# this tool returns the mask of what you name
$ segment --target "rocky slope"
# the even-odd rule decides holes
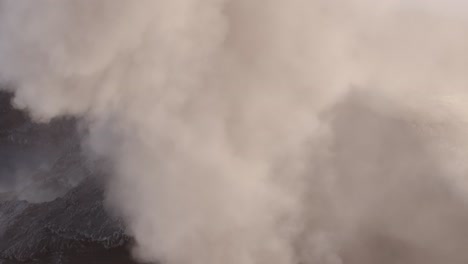
[[[75,121],[70,119],[55,120],[47,124],[38,124],[30,121],[23,112],[13,109],[10,104],[11,94],[0,93],[0,263],[132,263],[127,249],[131,239],[124,233],[124,227],[118,219],[110,216],[106,211],[103,204],[103,194],[96,177],[86,164],[82,156]]]
[[[125,235],[123,226],[118,219],[110,217],[104,210],[102,192],[96,183],[92,180],[87,180],[66,195],[51,202],[32,204],[22,201],[5,201],[0,203],[0,258],[24,261],[46,257],[56,254],[70,254],[80,252],[95,252],[115,248],[123,247],[128,244],[130,238]]]

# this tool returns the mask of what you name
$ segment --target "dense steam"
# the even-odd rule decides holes
[[[160,260],[169,264],[264,264],[413,263],[466,263],[468,256],[461,247],[467,243],[461,223],[468,218],[462,199],[466,161],[468,111],[464,103],[468,96],[468,18],[464,1],[422,0],[395,1],[389,0],[160,0],[0,0],[0,77],[14,88],[16,106],[27,109],[40,122],[57,116],[74,115],[82,117],[89,130],[85,143],[91,156],[108,160],[113,175],[107,186],[109,204],[127,221],[129,232],[136,238],[135,256],[146,261]]]

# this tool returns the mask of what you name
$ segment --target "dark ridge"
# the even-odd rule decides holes
[[[36,204],[31,204],[24,201],[5,201],[0,203],[0,259],[6,259],[20,261],[27,261],[36,259],[47,258],[53,255],[64,255],[82,253],[90,254],[94,253],[103,254],[109,250],[119,248],[123,249],[129,245],[131,239],[125,233],[123,223],[117,218],[113,218],[106,213],[103,203],[103,196],[101,188],[94,180],[88,179],[80,185],[72,190],[66,195],[51,202]]]
[[[120,219],[110,216],[105,209],[102,189],[95,172],[90,168],[81,154],[80,138],[77,129],[77,121],[71,118],[62,118],[39,124],[32,121],[24,112],[14,109],[11,104],[12,94],[7,92],[0,92],[0,264],[9,264],[26,263],[45,264],[62,263],[129,264],[133,263],[129,251],[131,238],[125,234],[125,229]]]

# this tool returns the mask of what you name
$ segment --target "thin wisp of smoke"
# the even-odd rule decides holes
[[[271,0],[267,2],[255,0],[81,0],[0,0],[0,79],[13,85],[16,107],[27,109],[37,121],[47,121],[57,116],[72,115],[80,117],[89,130],[83,141],[88,156],[106,159],[112,172],[106,187],[108,203],[125,221],[136,242],[135,257],[144,261],[174,264],[257,264],[420,263],[466,263],[468,256],[461,247],[466,241],[461,223],[468,215],[464,202],[467,193],[465,152],[468,112],[463,103],[468,95],[466,69],[468,65],[468,21],[462,0],[401,1],[341,0]]]

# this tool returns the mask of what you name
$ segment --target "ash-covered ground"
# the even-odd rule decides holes
[[[103,203],[103,192],[95,174],[89,167],[81,154],[80,144],[75,121],[70,119],[55,120],[47,124],[39,124],[32,122],[23,112],[13,109],[10,103],[11,95],[6,93],[0,93],[0,264],[19,263],[110,263],[114,264],[132,263],[129,251],[130,238],[125,234],[124,227],[120,220],[108,214]]]

